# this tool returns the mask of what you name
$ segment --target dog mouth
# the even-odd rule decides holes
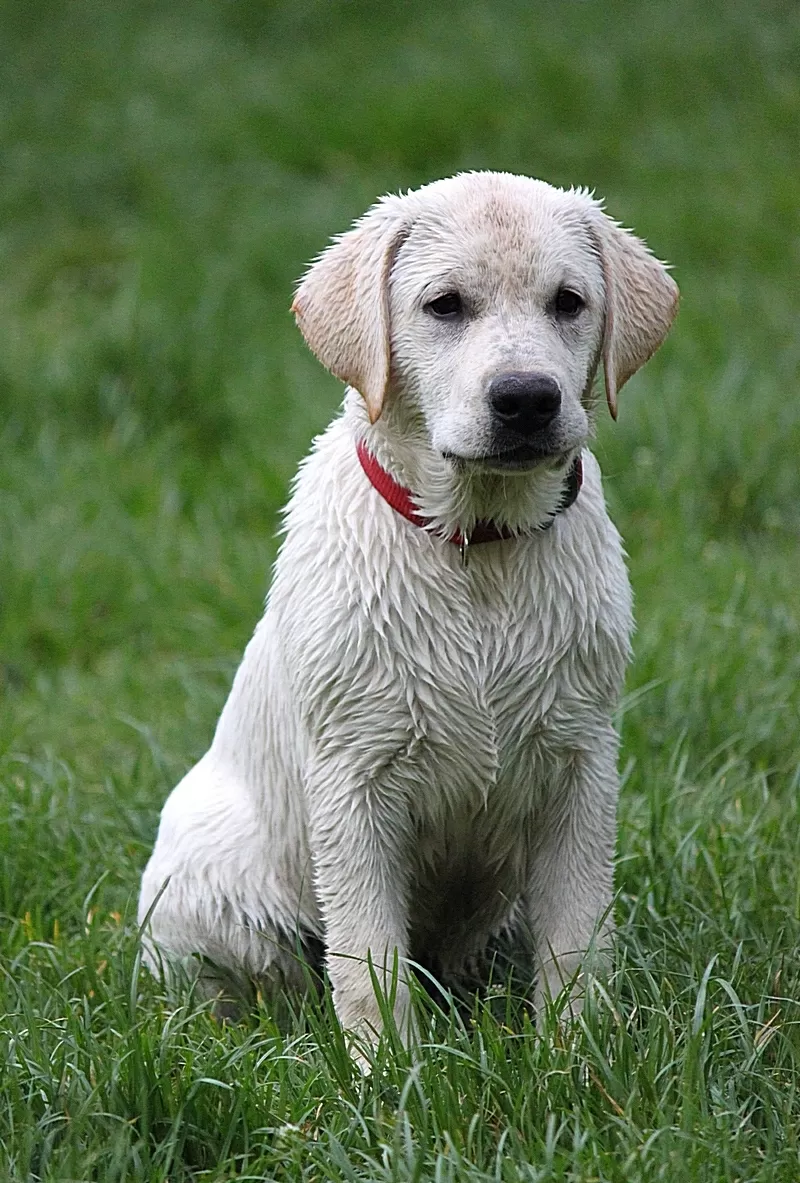
[[[466,456],[447,451],[442,453],[443,457],[460,469],[467,469],[496,474],[525,473],[542,466],[559,467],[565,464],[571,452],[560,451],[546,451],[528,444],[513,447],[475,456]]]

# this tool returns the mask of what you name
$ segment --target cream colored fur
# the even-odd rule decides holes
[[[662,342],[676,310],[678,289],[643,244],[609,220],[589,195],[506,174],[475,172],[382,200],[312,266],[294,301],[300,327],[317,356],[349,385],[342,411],[303,462],[286,515],[286,530],[264,615],[245,653],[209,751],[170,795],[142,884],[140,918],[149,917],[146,950],[151,964],[204,958],[210,973],[256,979],[266,988],[305,981],[296,950],[314,939],[324,942],[337,1011],[344,1025],[363,1032],[382,1028],[367,959],[384,975],[397,959],[395,1018],[407,1029],[406,958],[421,959],[445,975],[457,971],[508,923],[533,940],[540,964],[537,1003],[573,980],[591,940],[608,938],[615,836],[617,736],[611,723],[629,654],[631,598],[619,535],[606,514],[598,465],[587,448],[595,405],[594,376],[602,356],[611,413],[620,387]],[[506,371],[544,372],[559,384],[562,400],[544,458],[511,471],[495,459],[487,384]],[[368,482],[354,451],[360,437],[415,498],[432,527],[423,531],[397,515]],[[466,569],[456,546],[438,536],[490,517],[520,536],[472,548]],[[559,505],[569,464],[581,452],[586,477],[576,503],[544,529]],[[468,311],[455,327],[430,314],[430,301],[455,289]],[[568,325],[553,315],[554,292],[565,285],[579,292],[586,306]]]

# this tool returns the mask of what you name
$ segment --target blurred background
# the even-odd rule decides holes
[[[294,285],[310,258],[378,196],[468,168],[504,169],[592,189],[673,268],[683,294],[682,312],[664,349],[622,393],[619,424],[600,419],[597,443],[612,511],[629,548],[640,626],[623,718],[625,780],[622,886],[640,874],[623,868],[652,838],[653,793],[723,775],[722,804],[765,784],[780,814],[794,789],[797,763],[800,401],[798,397],[800,9],[791,2],[576,0],[374,4],[365,0],[56,2],[2,3],[0,255],[0,749],[10,843],[0,876],[0,910],[50,932],[56,915],[65,924],[104,867],[104,898],[127,910],[168,788],[206,746],[234,667],[259,614],[275,550],[279,511],[295,466],[340,402],[341,389],[307,353],[288,312]]]

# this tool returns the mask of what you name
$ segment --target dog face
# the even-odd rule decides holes
[[[598,363],[604,324],[605,290],[601,262],[586,224],[569,196],[540,183],[510,186],[457,178],[453,188],[443,187],[417,215],[394,260],[389,281],[389,314],[391,330],[392,388],[420,409],[434,450],[459,464],[497,471],[524,470],[545,459],[559,459],[583,443],[588,433],[588,417],[582,401]]]
[[[388,399],[408,416],[421,417],[432,448],[458,465],[499,472],[525,471],[546,460],[559,461],[586,441],[593,381],[602,355],[609,408],[616,418],[616,392],[662,343],[677,309],[677,288],[667,272],[640,241],[614,224],[587,193],[554,189],[543,182],[505,174],[473,173],[434,183],[402,197],[385,198],[319,258],[301,285],[293,307],[307,342],[323,363],[362,394],[374,423]]]

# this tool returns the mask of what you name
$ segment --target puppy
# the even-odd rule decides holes
[[[299,287],[293,307],[302,334],[320,361],[347,384],[343,412],[316,441],[297,478],[265,613],[246,651],[208,752],[173,791],[164,808],[154,851],[143,875],[140,909],[149,964],[201,962],[212,991],[235,977],[272,990],[306,981],[299,953],[323,946],[338,1015],[345,1027],[372,1035],[383,1027],[372,976],[392,995],[397,1027],[409,1033],[407,962],[415,959],[448,976],[480,953],[494,934],[511,926],[533,945],[539,968],[535,1003],[562,995],[562,1005],[580,1006],[580,959],[590,945],[609,941],[618,782],[614,713],[629,653],[631,598],[620,537],[606,514],[598,465],[587,447],[596,407],[595,378],[602,362],[608,407],[616,418],[618,390],[661,344],[677,311],[677,285],[641,241],[611,221],[586,191],[561,191],[535,179],[487,172],[464,174],[381,200],[317,259]]]

